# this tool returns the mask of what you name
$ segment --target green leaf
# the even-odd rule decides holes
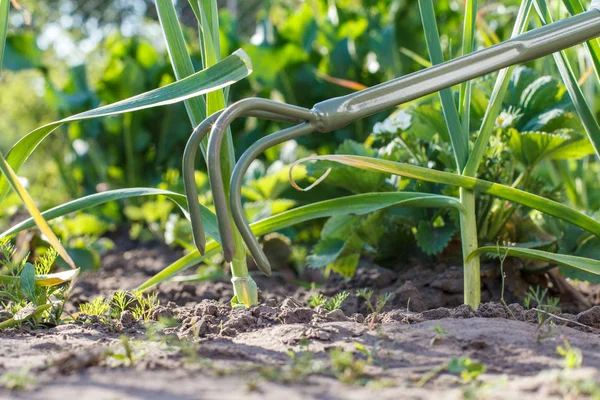
[[[589,54],[593,64],[596,77],[600,83],[600,43],[597,38],[586,43],[585,46]],[[566,7],[568,11],[571,15],[575,15],[586,11],[581,1],[582,0],[563,0],[563,3]]]
[[[27,316],[16,315],[12,318],[8,320],[0,322],[0,329],[5,329],[17,326],[21,323],[29,319],[39,315],[51,308],[53,304],[44,304],[34,309],[31,313],[27,312]]]
[[[130,188],[128,189],[123,189],[107,191],[87,196],[61,205],[41,213],[44,218],[49,221],[71,213],[113,201],[130,198],[159,195],[165,196],[179,206],[183,213],[187,216],[187,205],[186,196],[165,190],[149,188]],[[220,240],[217,227],[215,215],[205,207],[201,205],[202,216],[204,223],[204,227],[208,235],[217,240]],[[34,221],[30,218],[14,226],[1,234],[0,238],[12,236],[35,225]]]
[[[22,138],[10,151],[6,158],[14,170],[18,171],[29,156],[46,137],[64,123],[115,115],[175,103],[228,86],[248,76],[251,71],[249,60],[243,50],[238,50],[218,64],[181,80],[165,86],[130,98],[113,104],[101,107],[45,125],[31,132]],[[0,178],[0,199],[5,195],[8,189],[8,183],[5,178]]]
[[[0,0],[0,75],[2,69],[4,53],[7,33],[8,31],[8,15],[10,7],[10,0]]]
[[[321,232],[321,239],[314,247],[311,254],[307,257],[307,264],[313,268],[323,268],[333,263],[351,243],[356,234],[361,222],[361,216],[353,215],[341,215],[330,218],[324,226]]]
[[[379,174],[368,171],[358,171],[353,168],[336,168],[329,173],[328,180],[330,183],[354,193],[364,193],[380,191],[385,182],[386,177]],[[346,154],[375,157],[377,153],[374,149],[369,148],[362,144],[351,140],[345,140],[336,150],[335,154]],[[308,169],[309,174],[315,176],[322,176],[333,165],[328,165],[326,162],[321,165],[311,165]]]
[[[419,222],[417,230],[416,236],[417,243],[424,252],[429,255],[434,255],[443,251],[451,240],[457,229],[451,224],[447,224],[441,227],[435,227],[428,221],[423,220]]]
[[[555,151],[557,151],[563,146],[572,142],[571,137],[565,134],[557,134],[542,132],[520,132],[511,128],[510,133],[509,145],[517,160],[527,167],[534,167],[541,161]]]
[[[554,59],[572,102],[579,116],[587,134],[599,158],[600,156],[600,127],[581,90],[575,77],[567,56],[566,51],[553,54]],[[548,24],[553,22],[545,0],[536,0],[536,10],[543,24]]]
[[[467,0],[465,3],[465,13],[463,29],[462,56],[472,53],[475,45],[475,30],[477,11],[477,0]],[[467,138],[469,137],[470,109],[471,111],[471,80],[460,84],[459,101],[459,113],[463,125],[463,129]]]
[[[496,121],[502,109],[503,102],[511,82],[511,78],[516,67],[510,67],[500,71],[497,77],[481,126],[479,134],[476,140],[464,170],[464,175],[469,176],[475,176],[489,143],[490,137],[494,129]],[[526,29],[529,19],[532,4],[532,0],[523,0],[517,18],[511,37],[515,37]],[[523,68],[516,70],[523,72]]]
[[[46,239],[68,265],[74,270],[76,267],[73,261],[49,226],[47,222],[40,213],[31,197],[20,181],[15,173],[4,157],[0,154],[0,170],[2,173],[0,177],[4,177],[9,183],[17,194],[30,215],[37,226]]]
[[[485,193],[524,205],[572,223],[600,237],[600,223],[592,218],[567,206],[530,193],[525,192],[508,186],[466,176],[400,163],[384,160],[357,156],[329,155],[327,156],[314,156],[305,158],[301,161],[319,160],[333,161],[363,169],[402,176],[442,184],[461,187]]]
[[[24,266],[19,277],[21,290],[24,296],[26,296],[29,300],[33,301],[35,294],[35,267],[31,263],[27,262]]]
[[[478,249],[468,255],[467,259],[486,253],[514,256],[529,259],[543,261],[570,268],[590,273],[596,275],[600,275],[600,261],[576,256],[559,254],[538,250],[514,247],[496,246],[485,246]]]
[[[521,94],[520,103],[524,109],[525,112],[532,114],[538,114],[554,106],[561,98],[563,91],[559,82],[559,81],[550,76],[541,76],[526,87]]]
[[[331,270],[343,276],[343,277],[350,278],[354,276],[361,254],[358,250],[344,255],[339,256],[335,261],[328,266]]]
[[[342,216],[351,214],[362,215],[393,206],[405,207],[455,208],[464,213],[464,208],[458,199],[450,197],[424,193],[404,192],[392,192],[390,193],[372,193],[349,196],[320,202],[293,209],[252,224],[251,225],[254,234],[258,236],[262,235],[304,222],[315,219],[336,216]],[[140,285],[137,290],[146,290],[162,282],[176,274],[199,263],[217,253],[219,249],[218,243],[210,240],[206,246],[206,252],[203,257],[196,250],[176,261]]]
[[[156,0],[156,6],[159,19],[165,39],[168,52],[176,79],[180,81],[194,74],[195,72],[185,41],[173,2],[170,0]],[[197,125],[206,118],[206,104],[203,96],[198,96],[193,98],[187,99],[184,103],[190,120],[193,126]],[[196,0],[190,0],[190,4],[195,3],[192,8],[199,19],[199,12]],[[206,139],[202,144],[204,154],[206,149]]]
[[[452,91],[449,87],[439,92],[442,107],[455,155],[458,171],[462,171],[469,157],[468,138],[463,129],[453,96]],[[430,58],[433,65],[443,64],[444,60],[438,29],[432,0],[419,0],[419,5],[425,36]]]
[[[319,241],[313,248],[311,254],[306,258],[307,265],[311,268],[322,268],[334,262],[342,252],[346,243],[345,240],[337,238],[326,238]]]
[[[272,164],[267,172],[267,175],[252,179],[251,174],[246,175],[245,187],[243,189],[243,195],[251,200],[257,201],[270,199],[275,200],[279,198],[282,193],[289,188],[289,173],[290,165],[282,165],[276,168],[276,164]],[[293,180],[298,181],[306,178],[306,168],[294,168],[293,173]]]
[[[573,255],[590,259],[600,260],[600,238],[591,238],[579,246]],[[600,276],[579,270],[566,267],[561,267],[560,270],[562,275],[567,278],[596,283],[600,283]]]
[[[580,130],[581,126],[576,119],[578,119],[574,113],[568,112],[562,108],[554,108],[547,111],[535,115],[528,120],[526,115],[522,117],[524,124],[519,123],[519,130],[524,131],[536,131],[551,132],[562,129],[569,129]]]
[[[42,58],[43,52],[39,48],[37,44],[37,36],[32,32],[19,32],[19,34],[7,36],[4,52],[4,61],[3,68],[8,70],[17,71],[36,68],[43,68],[43,63]]]

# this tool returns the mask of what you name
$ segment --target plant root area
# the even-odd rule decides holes
[[[464,399],[580,399],[600,397],[600,306],[593,306],[596,288],[560,299],[561,312],[543,313],[541,306],[525,308],[517,303],[531,282],[505,266],[504,303],[500,303],[502,288],[496,266],[484,267],[482,282],[483,302],[476,311],[462,304],[462,272],[451,264],[431,266],[416,265],[394,272],[364,261],[351,281],[332,276],[312,290],[298,285],[292,270],[278,270],[271,279],[256,277],[261,292],[261,305],[247,309],[231,308],[228,303],[232,295],[229,282],[171,282],[157,286],[160,302],[147,322],[136,320],[128,310],[115,320],[80,315],[75,321],[54,327],[18,328],[0,331],[0,397],[15,399],[320,399]],[[83,273],[69,301],[70,313],[75,312],[78,304],[120,289],[132,289],[176,259],[180,255],[155,243],[143,244],[122,240],[114,251],[105,256],[100,271]],[[351,293],[340,309],[308,308],[307,300],[317,292],[329,297],[344,291]],[[367,287],[374,291],[372,302],[385,293],[392,293],[380,313],[373,313],[356,291]]]

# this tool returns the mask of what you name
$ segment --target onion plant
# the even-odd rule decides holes
[[[438,91],[453,147],[456,164],[456,174],[442,172],[366,157],[340,155],[313,157],[308,159],[332,161],[365,169],[457,186],[461,188],[459,201],[446,196],[430,200],[421,194],[419,205],[433,207],[457,207],[461,216],[461,233],[465,271],[465,303],[477,308],[480,298],[479,253],[488,249],[478,250],[475,208],[475,192],[480,191],[519,203],[573,223],[596,235],[600,235],[600,222],[582,213],[563,205],[521,190],[475,178],[500,108],[500,103],[507,89],[512,66],[553,53],[600,36],[600,12],[595,5],[588,11],[524,34],[533,2],[528,0],[522,4],[515,26],[513,39],[469,55],[473,47],[474,16],[477,2],[468,1],[463,37],[463,57],[444,63],[431,0],[421,0],[419,4],[433,67],[350,95],[325,101],[308,110],[261,99],[247,99],[234,104],[214,119],[209,146],[209,166],[214,199],[225,199],[225,188],[220,186],[226,171],[222,171],[219,162],[220,144],[232,119],[254,112],[265,112],[302,120],[300,124],[263,138],[250,147],[242,156],[234,169],[230,189],[230,205],[235,223],[260,269],[269,275],[270,266],[255,237],[255,233],[244,219],[240,192],[242,179],[252,160],[269,147],[316,131],[325,132],[333,131],[359,119]],[[481,128],[473,146],[469,144],[470,79],[506,68],[500,73]],[[233,237],[227,206],[220,200],[215,205],[226,258],[238,247]],[[600,271],[600,262],[591,260],[581,264],[572,259],[570,265],[579,265],[581,269]],[[596,122],[592,119],[583,124],[593,144],[598,138],[593,129]],[[543,21],[549,20],[542,1],[537,1],[535,7]],[[526,250],[508,248],[508,254],[539,256]],[[458,108],[450,87],[461,84]],[[578,112],[585,107],[569,91]],[[192,215],[192,223],[198,226],[200,221]]]
[[[103,192],[75,200],[41,213],[48,220],[79,210],[115,200],[139,196],[163,195],[174,201],[191,220],[196,250],[190,252],[142,284],[138,289],[145,290],[219,252],[221,247],[226,260],[231,263],[235,294],[234,303],[248,306],[257,303],[256,286],[248,273],[246,254],[247,248],[262,271],[270,275],[271,268],[255,237],[306,221],[325,217],[368,214],[389,207],[424,207],[457,209],[461,216],[461,235],[465,268],[465,302],[475,308],[479,302],[479,254],[496,250],[486,246],[478,248],[474,206],[476,192],[482,192],[533,208],[578,226],[600,237],[600,221],[567,206],[515,188],[475,178],[491,135],[514,65],[530,61],[590,40],[588,51],[597,57],[597,38],[600,34],[600,7],[597,1],[586,12],[577,0],[565,0],[573,16],[552,24],[543,0],[535,1],[536,10],[547,25],[526,33],[534,1],[525,0],[520,9],[511,40],[470,54],[474,48],[474,20],[477,10],[476,0],[467,1],[462,46],[462,57],[444,63],[431,0],[421,0],[419,4],[425,29],[432,67],[353,94],[319,103],[311,110],[263,99],[245,99],[226,108],[228,86],[251,73],[250,62],[241,50],[220,61],[217,9],[213,0],[189,0],[198,21],[204,70],[195,72],[177,16],[170,0],[156,0],[157,9],[177,82],[144,94],[64,119],[37,129],[20,140],[7,155],[7,163],[17,171],[41,141],[63,123],[118,114],[183,101],[194,129],[184,155],[185,195],[151,188],[133,188]],[[342,155],[312,157],[374,171],[460,187],[460,197],[401,191],[353,195],[311,204],[268,217],[249,225],[244,218],[241,197],[242,180],[252,161],[268,147],[314,132],[330,132],[348,125],[354,121],[438,91],[453,147],[456,166],[455,173],[436,171],[411,165],[364,157]],[[244,116],[272,119],[296,125],[260,139],[246,150],[235,166],[229,124],[236,118]],[[469,140],[471,86],[469,80],[500,70],[481,128],[473,144]],[[199,203],[193,176],[196,152],[199,147],[207,161],[217,216]],[[541,259],[599,274],[600,262],[524,249],[507,248],[508,254]],[[585,114],[585,101],[574,86],[569,91],[578,112]],[[593,144],[599,144],[593,118],[589,113],[585,125],[588,136]],[[9,236],[34,225],[32,220],[27,220],[0,235]],[[567,58],[560,70],[564,78],[573,78]],[[454,85],[460,85],[458,107],[451,91]],[[4,178],[0,182],[0,196],[7,192],[9,183]],[[564,83],[572,86],[573,79]]]
[[[216,18],[216,4],[212,4],[210,9],[208,2],[202,7],[205,27],[214,33],[211,38],[205,37],[204,60],[204,69],[196,72],[192,66],[178,22],[172,19],[175,15],[171,1],[157,3],[168,43],[168,47],[178,80],[172,84],[111,104],[88,111],[48,124],[36,129],[24,136],[13,146],[5,157],[0,154],[0,200],[5,196],[12,186],[15,190],[33,217],[1,234],[1,238],[9,237],[23,230],[37,225],[51,245],[57,250],[59,254],[76,272],[68,275],[63,274],[44,276],[36,278],[36,283],[72,281],[78,270],[69,255],[51,230],[46,221],[81,209],[115,200],[140,196],[165,195],[175,202],[187,216],[187,202],[184,196],[167,191],[149,188],[133,188],[104,192],[79,199],[40,214],[33,201],[18,179],[17,174],[22,165],[41,142],[63,124],[73,122],[116,115],[154,107],[184,102],[193,124],[201,121],[207,114],[224,107],[224,98],[222,89],[244,78],[251,73],[251,66],[247,56],[241,49],[220,61],[218,46],[209,40],[218,41],[218,26]],[[0,0],[0,55],[3,54],[5,40],[8,28],[7,17],[11,1]],[[256,300],[256,289],[248,275],[245,265],[236,267],[241,281],[246,282],[242,297],[248,297],[248,303]],[[200,207],[207,223],[206,231],[212,237],[219,241],[217,229],[211,229],[211,220],[215,218],[208,209]],[[0,276],[0,281],[12,282],[13,276]],[[198,4],[193,10],[201,10]],[[215,24],[208,28],[206,24]]]

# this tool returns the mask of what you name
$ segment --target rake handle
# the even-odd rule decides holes
[[[527,62],[573,46],[600,36],[600,0],[596,0],[589,11],[562,20],[522,34],[504,42],[435,66],[348,95],[327,100],[316,104],[312,110],[316,117],[316,129],[323,132],[335,130],[345,126],[352,122],[467,81],[510,66]]]

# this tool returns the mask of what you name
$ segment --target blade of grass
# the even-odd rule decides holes
[[[600,158],[600,127],[581,90],[575,77],[567,56],[565,50],[552,55],[577,113],[580,118],[589,139],[594,147],[596,153]],[[536,0],[535,3],[537,14],[544,25],[552,23],[552,18],[550,14],[545,0]]]
[[[495,253],[501,256],[506,255],[530,259],[548,262],[562,266],[576,269],[597,275],[600,275],[600,261],[581,257],[554,253],[532,249],[514,247],[494,246],[484,246],[471,253],[468,257],[474,257],[486,253]]]
[[[508,89],[511,77],[515,67],[510,67],[500,71],[497,77],[494,88],[487,107],[481,127],[463,174],[467,176],[475,176],[489,143],[489,140],[494,128],[496,120],[501,111],[504,98]],[[514,37],[522,33],[526,30],[529,21],[532,5],[532,0],[524,0],[521,4],[513,29],[511,37]]]
[[[0,0],[0,77],[1,75],[2,67],[3,63],[3,59],[6,42],[6,38],[8,30],[8,17],[10,6],[10,0]]]
[[[128,188],[103,192],[91,195],[71,201],[43,212],[41,215],[48,221],[64,216],[70,213],[107,203],[108,202],[131,198],[147,196],[164,196],[175,203],[182,211],[187,219],[187,201],[184,195],[164,190],[151,188]],[[205,222],[204,228],[207,234],[216,240],[220,242],[215,215],[208,209],[201,205],[201,209],[202,217]],[[34,220],[30,218],[12,227],[6,231],[0,234],[0,238],[12,236],[22,231],[35,226]]]
[[[208,68],[186,78],[165,86],[130,98],[122,101],[78,114],[43,126],[31,132],[21,139],[8,153],[6,160],[15,171],[19,170],[29,156],[44,139],[64,123],[114,115],[165,105],[172,104],[204,94],[230,85],[248,76],[251,72],[251,67],[246,53],[241,50],[238,50],[215,66]],[[8,183],[5,178],[0,177],[0,201],[8,190]]]
[[[448,88],[439,92],[439,94],[445,119],[450,136],[459,173],[463,170],[468,158],[468,137],[465,136],[461,124],[460,119],[453,96],[452,90]],[[427,46],[432,64],[435,65],[442,64],[444,60],[440,39],[435,16],[434,8],[432,0],[419,0],[419,5]]]
[[[475,28],[477,8],[477,0],[466,0],[465,7],[465,13],[463,31],[462,54],[463,56],[469,54],[473,51],[475,43]],[[470,109],[471,93],[471,80],[460,84],[459,99],[459,113],[465,134],[468,139],[469,136]]]
[[[179,81],[188,77],[195,73],[191,58],[189,54],[173,2],[170,0],[156,0],[156,6],[159,19],[165,39],[167,49],[176,78]],[[197,125],[206,118],[206,106],[205,99],[201,96],[186,100],[184,104],[190,120],[193,126]],[[198,18],[200,11],[195,0],[189,0],[194,12]],[[203,155],[207,149],[204,141],[202,147]]]
[[[560,203],[508,186],[479,179],[431,169],[369,157],[342,155],[329,155],[325,156],[314,156],[305,158],[301,161],[327,160],[366,170],[392,174],[425,181],[460,187],[475,191],[479,191],[535,209],[574,224],[600,237],[600,222],[582,213]]]
[[[42,234],[44,234],[47,240],[63,259],[72,269],[76,269],[75,263],[64,248],[44,218],[43,218],[29,194],[19,181],[19,179],[10,166],[2,154],[0,152],[0,169],[10,184],[18,195],[38,227]]]
[[[431,62],[422,57],[418,54],[407,48],[401,46],[400,51],[400,52],[420,65],[425,68],[428,68],[432,66]]]
[[[461,212],[465,212],[459,200],[451,197],[423,193],[405,192],[393,192],[391,193],[372,193],[349,196],[315,203],[287,211],[251,224],[252,232],[258,236],[283,229],[310,220],[348,214],[364,215],[388,207],[414,207],[455,208]],[[152,287],[176,274],[201,262],[208,257],[218,253],[219,245],[214,241],[209,241],[206,246],[206,254],[202,256],[195,250],[176,261],[140,285],[136,290],[147,290]]]
[[[599,83],[600,81],[600,43],[597,38],[584,44],[588,53],[593,64],[596,77]],[[563,0],[563,3],[567,9],[570,15],[575,15],[586,11],[581,1],[582,0]]]

